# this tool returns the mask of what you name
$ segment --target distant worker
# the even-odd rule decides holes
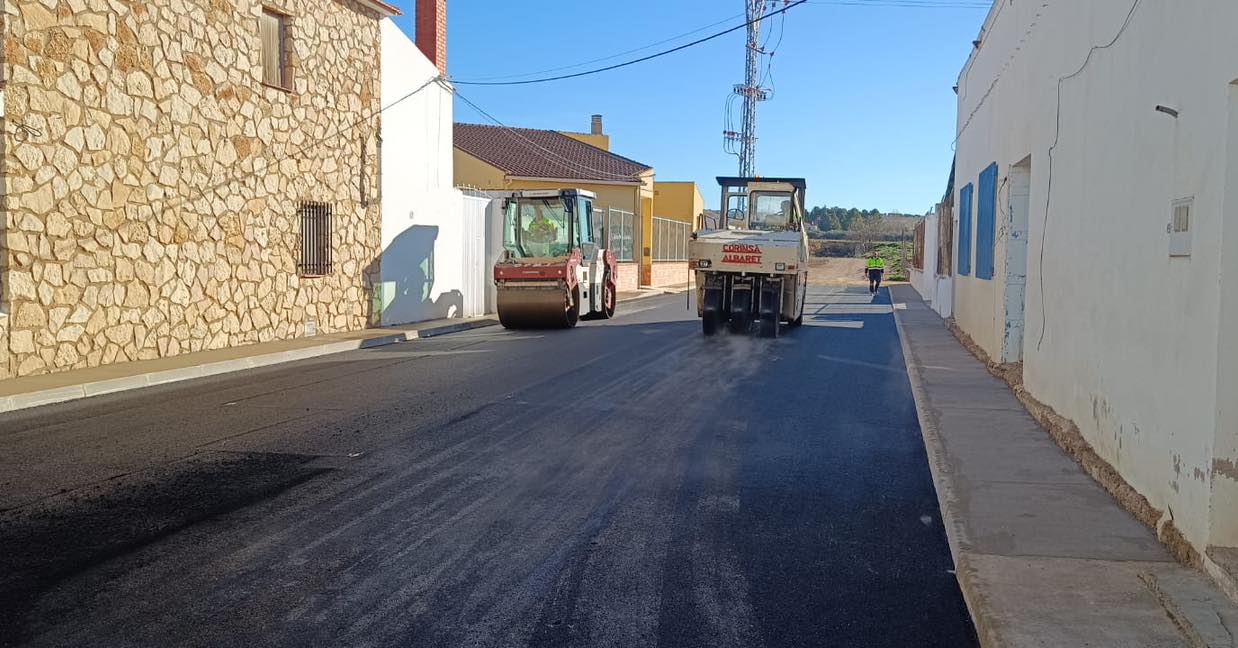
[[[873,252],[868,255],[866,267],[866,272],[870,285],[870,294],[876,295],[879,290],[885,269],[886,265],[884,258]]]

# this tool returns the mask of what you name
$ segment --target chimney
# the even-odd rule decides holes
[[[591,128],[591,135],[604,135],[603,124],[603,116],[599,114],[592,115]]]
[[[434,63],[442,75],[447,75],[447,0],[417,0],[415,11],[416,33],[416,45],[430,61]]]

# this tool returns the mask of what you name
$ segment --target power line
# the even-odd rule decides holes
[[[810,0],[797,0],[780,9],[752,19],[742,24],[710,35],[679,46],[625,62],[576,73],[535,79],[516,81],[462,81],[452,80],[453,85],[494,86],[507,86],[537,84],[581,77],[619,69],[665,56],[674,53],[708,42],[729,34],[746,28],[767,18],[783,14],[793,8],[805,3]]]
[[[443,77],[436,75],[412,91],[387,104],[353,122],[341,126],[332,132],[309,142],[291,153],[283,154],[282,158],[295,158],[347,131],[364,124],[384,112],[391,109],[435,84],[443,85]],[[200,188],[192,187],[203,200],[209,200],[206,192],[216,192],[229,184],[242,178],[232,177],[212,186]],[[181,196],[179,202],[171,202],[162,208],[169,209],[185,204],[191,197]],[[267,163],[263,170],[269,170],[273,164],[265,156],[264,159]],[[255,176],[259,171],[255,168],[254,172],[246,174]],[[210,171],[198,168],[206,174]]]
[[[684,33],[661,40],[639,47],[606,56],[588,60],[573,64],[524,73],[499,75],[487,77],[479,77],[474,81],[505,80],[550,73],[577,68],[594,63],[612,60],[630,54],[642,51],[687,37],[717,26],[728,23],[733,20],[744,17],[744,14],[735,14],[718,21]]]
[[[964,0],[944,0],[937,2],[926,0],[809,0],[808,4],[823,6],[873,7],[947,9],[982,9],[987,10],[992,7],[992,2],[987,2]]]
[[[629,181],[636,179],[636,175],[628,175],[618,174],[594,168],[558,154],[538,144],[525,136],[518,131],[508,126],[456,90],[455,96],[471,107],[475,111],[514,137],[524,142],[527,146],[542,152],[542,157],[547,160],[577,171],[597,174],[605,178]]]
[[[962,127],[956,134],[953,145],[957,146],[958,141],[966,131],[987,100],[996,88],[1002,77],[1008,70],[1016,57],[1030,38],[1049,4],[1049,0],[1045,0],[1034,16],[1023,36],[1018,42],[1001,68],[994,77],[989,87],[976,104]],[[975,59],[968,63],[968,77]],[[966,81],[964,81],[963,92],[962,96],[966,97]]]

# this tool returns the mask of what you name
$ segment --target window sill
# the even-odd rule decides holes
[[[264,81],[259,83],[264,87],[282,92],[290,95],[294,93],[294,90],[291,88],[268,83]]]

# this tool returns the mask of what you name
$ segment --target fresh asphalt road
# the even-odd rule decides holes
[[[888,297],[816,287],[810,299],[808,324],[773,340],[725,336],[705,340],[682,294],[622,303],[620,317],[566,331],[511,332],[494,328],[9,414],[0,426],[0,644],[120,646],[969,646],[976,642],[952,569]]]

